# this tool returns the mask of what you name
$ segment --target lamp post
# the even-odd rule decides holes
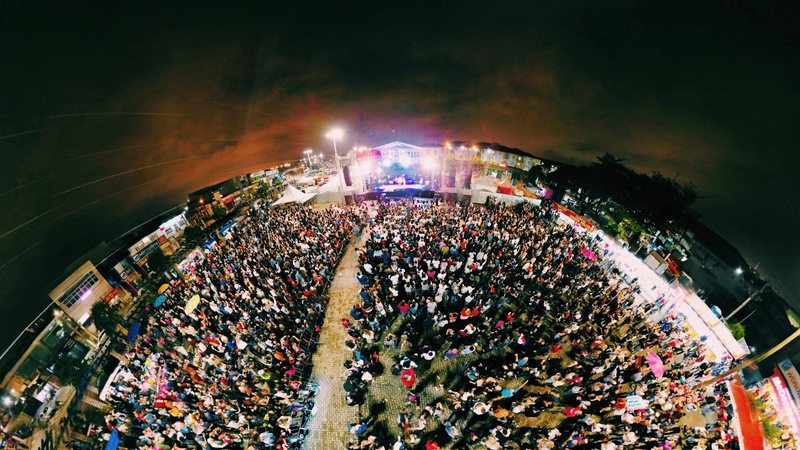
[[[710,384],[718,382],[752,364],[756,364],[762,361],[781,350],[800,336],[800,328],[782,341],[767,351],[750,359],[745,359],[739,364],[718,376],[709,378],[698,385],[701,387],[706,386]]]
[[[725,321],[728,321],[748,304],[753,300],[760,296],[767,288],[769,286],[766,284],[752,294],[744,301],[732,312],[727,316],[725,317]]]
[[[313,152],[314,151],[310,148],[309,148],[305,150],[304,151],[305,156],[306,154],[307,165],[310,170],[311,167],[311,155]]]
[[[341,139],[344,135],[344,131],[340,128],[334,128],[329,131],[325,136],[333,140],[333,144],[335,156],[338,160],[338,152],[336,143],[337,139]]]
[[[340,163],[337,146],[336,145],[336,140],[341,139],[344,135],[344,131],[340,128],[334,128],[326,133],[326,137],[332,140],[334,149],[334,156],[335,164],[337,171],[337,180],[339,180],[339,192],[343,192],[343,188],[342,184],[344,180],[339,176],[340,168]]]

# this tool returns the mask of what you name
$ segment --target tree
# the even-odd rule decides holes
[[[76,386],[80,380],[84,369],[83,365],[78,361],[72,358],[64,357],[54,366],[53,375],[57,376],[62,386],[70,385],[72,386]]]
[[[745,334],[745,327],[741,323],[735,322],[729,322],[728,326],[734,338],[734,339],[738,340],[744,338]]]
[[[94,324],[97,329],[112,338],[118,337],[117,326],[123,321],[117,310],[103,301],[99,301],[92,306],[91,312],[91,316]]]
[[[228,210],[225,208],[219,205],[215,204],[212,208],[213,213],[214,217],[218,219],[223,217],[228,214]]]
[[[596,162],[587,165],[563,166],[546,177],[548,182],[563,191],[568,191],[576,201],[579,213],[585,214],[602,206],[609,200],[627,212],[617,212],[615,223],[621,222],[623,216],[627,216],[644,227],[671,228],[681,228],[694,214],[691,208],[697,198],[697,194],[692,186],[685,184],[656,172],[650,175],[639,173],[625,166],[623,159],[617,158],[609,152],[597,158]]]
[[[189,226],[185,228],[183,236],[185,241],[189,246],[193,246],[198,244],[203,238],[203,231],[200,227],[194,226]]]
[[[527,184],[536,185],[537,180],[546,178],[546,174],[542,164],[533,165],[525,174],[524,180]]]
[[[258,186],[256,190],[256,195],[260,198],[266,198],[269,194],[269,189],[265,183],[261,182]]]
[[[150,254],[147,260],[147,264],[150,269],[157,273],[161,273],[165,271],[169,267],[170,263],[169,259],[163,252],[159,247]]]

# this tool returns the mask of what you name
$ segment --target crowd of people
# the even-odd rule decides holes
[[[717,403],[716,386],[700,383],[728,367],[729,359],[711,361],[702,343],[689,335],[675,316],[641,300],[635,280],[628,282],[585,231],[557,220],[557,214],[547,206],[468,205],[438,201],[426,208],[410,202],[377,202],[369,219],[363,248],[359,250],[361,291],[347,318],[342,319],[354,357],[347,363],[345,389],[349,405],[362,405],[362,418],[349,425],[350,448],[389,449],[487,448],[495,449],[736,449],[738,444],[729,425],[730,405]],[[401,398],[382,398],[386,390],[373,394],[370,389],[376,377],[395,377]],[[651,369],[647,358],[654,354],[664,369]]]
[[[341,325],[347,328],[353,358],[347,362],[344,388],[349,405],[362,405],[361,416],[348,427],[351,448],[404,450],[449,448],[618,449],[736,449],[737,444],[728,422],[732,413],[715,386],[699,383],[727,368],[731,360],[710,361],[702,343],[688,334],[675,316],[641,300],[636,283],[617,270],[586,232],[557,220],[557,213],[547,206],[393,201],[367,203],[357,207],[252,209],[219,245],[206,250],[184,279],[171,281],[165,303],[151,309],[138,338],[130,345],[110,390],[106,428],[120,433],[128,447],[293,449],[302,446],[303,434],[297,430],[312,407],[313,395],[304,382],[326,305],[325,287],[351,234],[367,233],[358,252],[360,293]],[[398,398],[385,398],[369,389],[376,377],[396,377]],[[653,370],[647,360],[655,354],[665,370]]]
[[[219,448],[292,449],[301,446],[302,433],[295,433],[296,424],[310,409],[311,396],[303,384],[326,303],[324,290],[357,221],[355,209],[332,207],[320,211],[298,206],[276,209],[252,208],[218,245],[205,251],[204,260],[196,264],[184,279],[171,281],[165,303],[152,307],[142,332],[128,348],[123,366],[113,383],[109,400],[113,407],[106,417],[107,430],[117,430],[127,448]]]

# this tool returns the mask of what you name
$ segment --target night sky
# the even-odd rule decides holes
[[[607,151],[625,159],[627,165],[643,172],[659,171],[693,184],[703,197],[697,205],[704,222],[734,243],[795,304],[800,303],[799,210],[796,175],[800,165],[798,13],[774,2],[662,2],[658,4],[637,1],[540,4],[497,2],[475,5],[459,2],[439,7],[423,4],[400,7],[368,2],[347,5],[336,2],[302,11],[269,6],[242,7],[226,1],[215,7],[133,2],[121,7],[85,2],[69,8],[43,5],[24,10],[5,4],[0,19],[0,157],[2,161],[0,183],[0,343],[9,342],[49,301],[46,294],[66,266],[102,241],[110,241],[143,221],[184,201],[191,190],[301,154],[306,147],[332,153],[323,132],[334,123],[349,130],[344,145],[379,145],[396,139],[419,145],[451,139],[497,142],[568,163],[588,161]]]

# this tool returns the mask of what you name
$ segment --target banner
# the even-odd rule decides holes
[[[799,413],[796,406],[792,401],[792,399],[788,389],[780,376],[776,372],[775,375],[769,377],[769,380],[775,392],[778,405],[777,404],[778,413],[788,424],[795,436],[800,436],[800,411]]]
[[[785,359],[777,364],[786,382],[788,389],[791,393],[796,404],[800,408],[800,374],[789,359]]]
[[[645,409],[649,406],[649,402],[641,397],[637,395],[631,395],[626,398],[626,406],[628,410],[638,410]]]

